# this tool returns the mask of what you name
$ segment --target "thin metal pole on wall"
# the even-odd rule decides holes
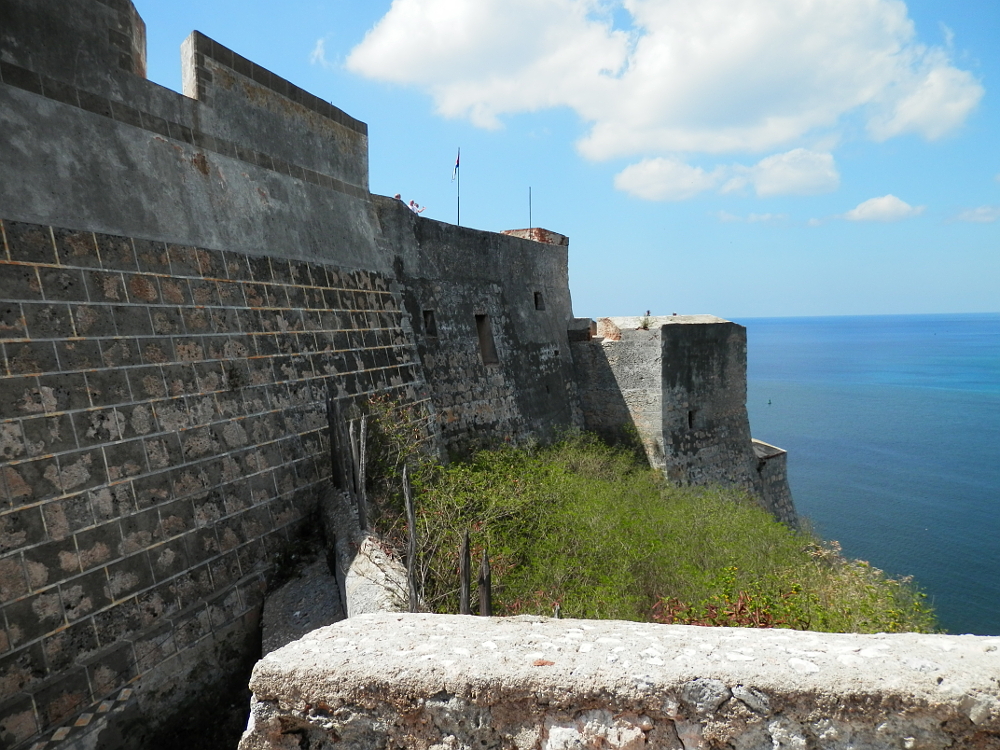
[[[470,604],[471,596],[471,575],[470,542],[469,533],[466,529],[461,549],[459,563],[460,590],[459,605],[459,614],[464,615],[471,615],[471,608]]]
[[[528,226],[530,229],[533,225],[532,224],[532,189],[529,185],[529,222]]]
[[[456,225],[460,226],[460,156],[460,148],[459,146],[453,173],[453,181],[456,181],[456,186],[457,190],[456,195]]]
[[[408,536],[406,568],[407,572],[408,602],[410,612],[418,612],[418,598],[416,582],[416,562],[417,547],[415,522],[415,514],[411,486],[408,474],[408,466],[404,462],[402,479],[406,512]]]

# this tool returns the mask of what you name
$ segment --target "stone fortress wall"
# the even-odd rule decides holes
[[[499,440],[548,439],[571,427],[611,432],[634,426],[654,464],[682,482],[724,481],[746,487],[779,518],[795,523],[780,449],[751,442],[745,409],[745,338],[740,327],[714,318],[657,319],[645,330],[617,318],[595,332],[590,320],[572,319],[565,237],[535,228],[496,235],[416,217],[399,202],[368,192],[366,125],[195,31],[183,46],[184,96],[145,81],[145,29],[130,0],[0,0],[0,487],[0,746],[143,747],[146,732],[221,684],[259,647],[259,608],[275,560],[310,520],[329,473],[324,403],[327,392],[350,403],[380,393],[423,408],[429,441],[440,451],[465,451]]]
[[[44,740],[68,745],[94,740],[113,714],[141,748],[142,727],[195,699],[255,654],[261,601],[276,554],[296,538],[329,478],[325,394],[353,401],[380,393],[424,408],[430,437],[443,449],[465,450],[498,438],[546,437],[579,421],[565,322],[570,316],[566,247],[454,227],[415,217],[402,204],[367,192],[367,126],[195,32],[184,45],[185,97],[144,80],[144,25],[129,2],[2,2],[0,10],[0,302],[0,746],[21,748]]]

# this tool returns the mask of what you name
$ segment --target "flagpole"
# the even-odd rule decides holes
[[[460,219],[460,184],[461,180],[460,161],[460,148],[459,146],[456,162],[456,174],[457,188],[456,203],[457,217],[456,222],[457,226],[461,226]]]
[[[529,186],[529,228],[533,227],[532,226],[532,213],[531,186]]]

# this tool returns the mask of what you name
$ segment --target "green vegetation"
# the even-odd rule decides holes
[[[439,612],[457,612],[459,548],[466,529],[471,533],[474,561],[486,547],[492,564],[495,608],[498,614],[551,614],[558,603],[564,616],[732,626],[783,627],[826,631],[885,632],[934,630],[935,620],[922,595],[907,579],[892,579],[866,563],[843,558],[836,543],[826,544],[806,533],[791,531],[736,491],[673,487],[628,451],[608,447],[590,436],[575,436],[548,448],[492,450],[444,467],[425,459],[414,471],[419,549],[419,581],[427,607]],[[382,432],[382,459],[393,468],[418,445],[417,420],[392,415],[387,404],[376,416],[375,427],[388,427],[394,436]],[[382,485],[377,526],[390,543],[402,550],[406,522],[392,480]]]

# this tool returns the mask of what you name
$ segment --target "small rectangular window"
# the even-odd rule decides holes
[[[534,299],[535,309],[541,311],[545,310],[545,306],[543,296],[541,292],[536,291],[534,294]]]
[[[436,337],[437,334],[435,314],[434,310],[423,310],[422,314],[424,331],[425,335],[429,337]]]
[[[490,320],[488,315],[476,315],[476,324],[479,343],[482,360],[484,365],[498,364],[499,360],[496,349]]]
[[[688,423],[689,429],[693,429],[695,425],[696,410],[689,410],[688,415]]]

